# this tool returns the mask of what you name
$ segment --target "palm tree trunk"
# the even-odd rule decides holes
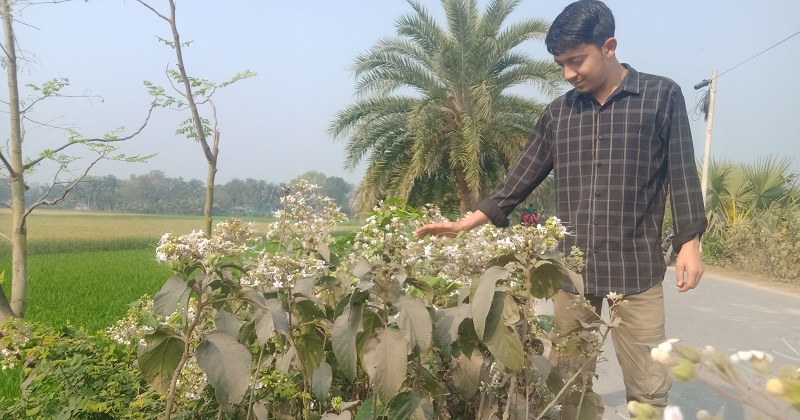
[[[469,212],[475,211],[477,204],[478,194],[469,187],[463,168],[458,166],[452,171],[456,182],[456,192],[459,202],[459,210],[462,216],[463,215]]]

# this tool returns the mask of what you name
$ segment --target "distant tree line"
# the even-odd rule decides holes
[[[205,184],[200,180],[168,177],[163,171],[155,170],[143,175],[132,175],[126,180],[112,175],[102,176],[88,176],[81,180],[66,200],[55,207],[66,210],[100,211],[145,214],[202,215],[205,202]],[[288,186],[300,179],[304,179],[320,187],[318,192],[335,200],[345,213],[350,214],[350,200],[353,186],[340,177],[329,177],[320,172],[312,171],[301,175],[289,183],[276,183],[248,178],[243,180],[238,178],[215,186],[214,214],[229,216],[271,216],[280,206],[280,199]],[[70,183],[57,184],[50,191],[50,185],[32,183],[26,192],[29,198],[34,200],[44,195],[59,196]],[[11,192],[3,185],[0,189],[0,202],[4,201]]]

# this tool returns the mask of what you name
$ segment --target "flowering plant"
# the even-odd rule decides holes
[[[704,384],[723,397],[742,403],[767,418],[779,420],[794,418],[800,410],[800,369],[790,364],[786,364],[777,370],[773,367],[774,358],[771,354],[756,350],[739,351],[730,355],[719,352],[713,347],[707,346],[699,350],[683,344],[678,339],[671,339],[652,349],[651,355],[654,360],[670,367],[672,375],[680,381],[694,381]],[[637,418],[655,419],[655,412],[648,404],[629,404],[630,411],[636,414]],[[709,420],[722,419],[702,409],[697,415],[698,420]]]
[[[573,248],[567,256],[558,251],[558,244],[568,232],[558,219],[552,218],[543,225],[505,229],[485,226],[452,238],[413,238],[413,231],[424,224],[445,220],[436,207],[412,208],[397,200],[387,200],[377,207],[357,232],[336,241],[331,232],[345,217],[330,200],[315,193],[314,186],[301,182],[285,195],[276,220],[259,236],[252,226],[233,219],[219,225],[209,238],[198,232],[182,236],[164,235],[156,251],[157,258],[170,266],[174,273],[152,300],[144,299],[108,332],[116,341],[136,348],[139,369],[154,390],[166,396],[166,416],[201,405],[247,418],[405,418],[519,416],[549,416],[556,406],[552,399],[572,385],[549,386],[550,369],[545,354],[546,333],[533,310],[533,300],[552,296],[568,278],[581,290],[582,252]],[[577,326],[575,334],[595,326]]]

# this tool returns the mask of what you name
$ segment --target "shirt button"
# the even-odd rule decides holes
[[[600,197],[601,193],[599,192],[595,192],[595,196],[598,197]]]
[[[602,165],[602,163],[601,162],[597,162],[596,166],[599,167],[603,166]]]
[[[603,140],[604,138],[604,134],[603,136],[602,134],[598,136],[599,141],[600,140]]]
[[[599,221],[597,220],[596,220],[592,223],[597,226],[598,224],[599,226]]]

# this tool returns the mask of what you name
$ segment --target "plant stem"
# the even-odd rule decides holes
[[[188,360],[190,353],[190,339],[192,333],[198,324],[200,319],[202,310],[207,302],[202,300],[202,297],[199,297],[196,307],[196,313],[194,318],[184,333],[184,352],[179,363],[172,376],[166,401],[166,414],[165,419],[170,420],[177,387],[177,381],[183,368]],[[201,296],[199,292],[197,296]]]
[[[248,406],[248,411],[246,416],[246,420],[249,420],[251,415],[253,403],[254,403],[255,391],[255,385],[257,377],[262,361],[264,350],[266,346],[266,342],[263,346],[262,344],[259,354],[258,362],[257,364],[252,377],[253,388],[251,391],[250,398]]]

